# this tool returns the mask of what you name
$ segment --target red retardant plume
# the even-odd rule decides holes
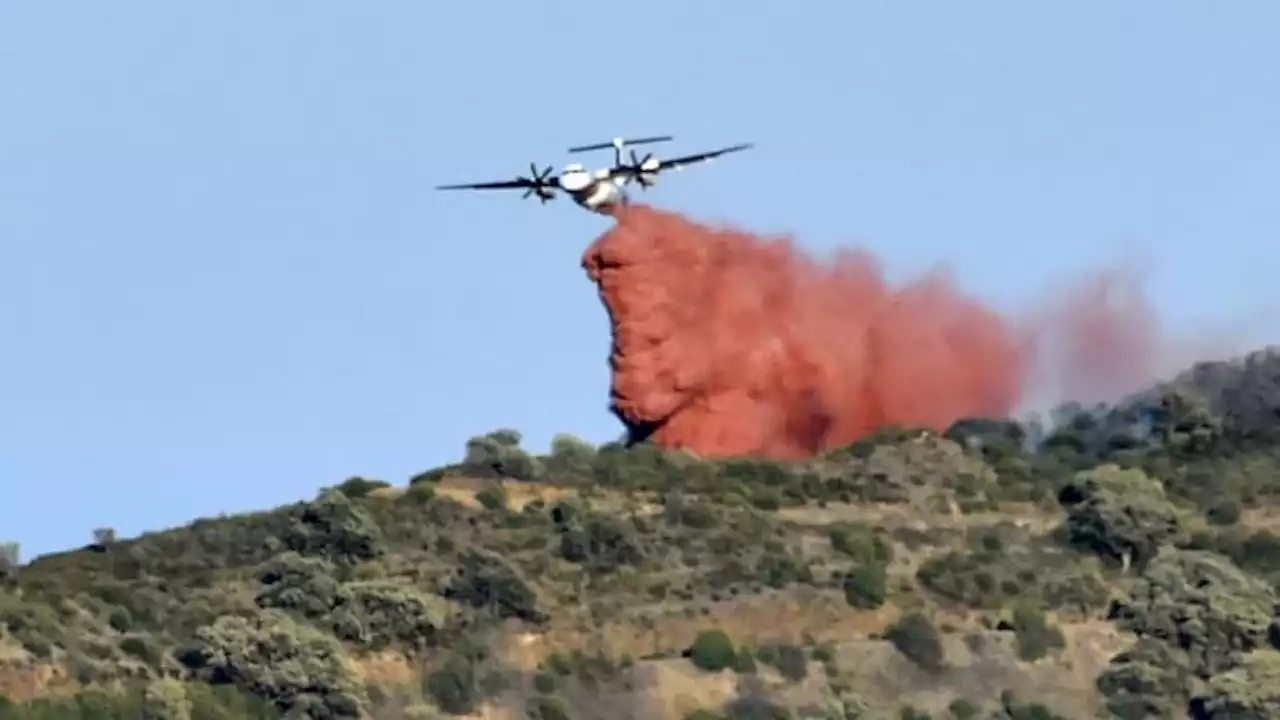
[[[649,439],[662,446],[687,449],[705,457],[744,455],[797,459],[849,444],[886,425],[926,427],[941,431],[964,417],[1006,417],[1020,409],[1043,408],[1061,401],[1110,402],[1171,370],[1170,361],[1186,362],[1189,344],[1162,337],[1138,275],[1122,268],[1104,270],[1028,304],[1025,318],[1010,319],[960,291],[942,274],[930,275],[903,287],[890,287],[873,256],[846,250],[826,264],[807,257],[788,240],[710,227],[650,207],[631,205],[613,213],[617,223],[586,250],[581,264],[598,287],[612,326],[611,405],[633,440]]]
[[[612,323],[612,408],[634,439],[647,438],[660,445],[687,449],[704,456],[749,455],[797,459],[846,444],[887,424],[944,428],[961,417],[1006,415],[1017,407],[1021,394],[1025,353],[1020,334],[998,314],[958,291],[943,276],[929,277],[903,288],[889,288],[876,261],[865,253],[845,252],[826,265],[807,258],[787,239],[766,239],[742,232],[713,229],[653,208],[631,205],[615,212],[617,223],[585,252],[582,265],[597,286]]]

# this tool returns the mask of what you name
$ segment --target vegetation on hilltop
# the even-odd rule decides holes
[[[1280,538],[1266,527],[1280,506],[1280,354],[1259,353],[1237,362],[1205,364],[1112,408],[1064,408],[1052,429],[988,418],[962,421],[943,433],[896,427],[805,462],[710,461],[648,445],[596,447],[561,436],[545,456],[523,451],[518,432],[503,429],[469,441],[462,462],[415,476],[405,488],[358,477],[292,505],[122,540],[104,528],[87,547],[20,563],[16,546],[0,546],[0,718],[442,718],[502,706],[534,718],[829,718],[1280,717]]]

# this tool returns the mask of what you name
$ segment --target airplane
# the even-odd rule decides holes
[[[612,167],[592,171],[579,163],[567,164],[559,176],[552,175],[553,167],[548,166],[539,173],[536,163],[530,163],[530,175],[507,181],[436,186],[438,190],[473,189],[482,190],[505,189],[525,189],[524,199],[536,195],[543,204],[555,198],[555,190],[564,191],[578,205],[590,211],[608,215],[614,206],[627,205],[630,201],[624,187],[634,181],[644,190],[656,184],[659,174],[667,170],[680,170],[686,166],[712,160],[726,154],[752,148],[754,143],[744,143],[710,151],[660,161],[650,152],[640,159],[634,149],[629,152],[630,163],[623,163],[623,148],[630,146],[674,140],[670,135],[631,139],[615,138],[609,142],[572,147],[567,152],[576,153],[614,148],[614,163]]]

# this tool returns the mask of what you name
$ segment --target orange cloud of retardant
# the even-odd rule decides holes
[[[1006,416],[1017,409],[1043,365],[1047,322],[1059,347],[1058,384],[1107,395],[1149,371],[1152,348],[1149,311],[1132,298],[1117,310],[1110,302],[1127,287],[1122,278],[1102,276],[1075,289],[1032,321],[1015,322],[958,289],[946,275],[932,274],[901,287],[890,286],[875,259],[865,252],[845,251],[825,263],[806,256],[786,237],[763,237],[736,230],[718,229],[640,204],[617,209],[616,223],[583,253],[583,268],[598,287],[612,325],[611,373],[612,408],[634,436],[708,456],[751,455],[796,459],[845,444],[888,424],[945,428],[960,417]]]

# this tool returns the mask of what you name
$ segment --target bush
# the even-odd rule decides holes
[[[1225,499],[1217,502],[1208,509],[1205,514],[1208,521],[1212,524],[1220,526],[1228,526],[1235,525],[1240,519],[1242,512],[1240,503],[1232,499]]]
[[[571,720],[571,715],[563,699],[553,697],[540,697],[532,699],[529,703],[529,716],[536,720]]]
[[[544,666],[549,672],[562,677],[567,677],[573,674],[573,662],[566,654],[558,649],[553,649],[547,656],[544,662]]]
[[[193,707],[184,684],[177,680],[166,678],[153,681],[146,686],[144,693],[144,716],[146,720],[190,720]]]
[[[794,717],[787,708],[774,702],[768,698],[753,694],[740,696],[728,702],[724,708],[724,713],[727,720],[790,720]]]
[[[506,509],[508,504],[508,497],[504,487],[498,483],[494,483],[486,486],[476,493],[475,498],[485,509],[494,511]]]
[[[369,479],[357,476],[348,479],[335,488],[349,498],[354,499],[365,497],[375,490],[390,487],[390,483],[383,481]]]
[[[977,717],[980,711],[978,707],[971,701],[965,698],[957,698],[951,702],[948,709],[952,716],[956,720],[972,720]]]
[[[1264,529],[1248,535],[1235,547],[1230,548],[1226,552],[1240,567],[1275,582],[1280,579],[1280,536],[1269,530]]]
[[[974,609],[993,609],[1001,607],[1010,597],[1020,595],[1023,590],[1016,577],[1007,555],[998,555],[960,551],[951,552],[925,560],[917,570],[916,577],[924,588],[945,599]]]
[[[1014,610],[1012,625],[1017,638],[1017,653],[1023,661],[1033,662],[1065,646],[1065,639],[1060,629],[1049,624],[1044,612],[1027,606],[1021,606]]]
[[[828,536],[834,550],[848,556],[861,564],[886,564],[892,561],[893,549],[886,532],[879,528],[874,528],[864,523],[848,522],[834,525],[828,529]]]
[[[439,707],[446,712],[453,715],[465,715],[474,712],[478,708],[479,699],[476,687],[477,682],[475,668],[471,663],[461,657],[453,656],[448,659],[443,666],[430,673],[424,680],[424,692],[433,698]]]
[[[845,598],[849,605],[855,608],[867,610],[873,610],[882,606],[886,600],[888,579],[887,571],[884,565],[875,563],[859,567],[847,576],[842,584]]]
[[[1041,596],[1050,609],[1069,612],[1084,618],[1096,610],[1106,607],[1110,596],[1108,587],[1097,568],[1085,563],[1059,570],[1042,581],[1040,591]]]
[[[940,634],[929,619],[919,612],[913,612],[904,616],[888,629],[885,636],[901,654],[923,669],[931,671],[941,670],[944,666],[944,650]]]
[[[735,666],[737,655],[733,642],[724,631],[717,629],[700,632],[695,639],[689,650],[689,658],[694,665],[706,671],[715,672]]]
[[[533,677],[533,685],[535,690],[542,694],[555,694],[557,687],[555,676],[546,671],[540,671]]]
[[[799,682],[808,676],[808,659],[805,652],[802,648],[789,644],[784,644],[778,647],[778,654],[775,662],[775,666],[783,677],[793,682]]]
[[[560,554],[566,560],[584,565],[591,571],[597,573],[608,573],[616,571],[621,567],[638,565],[646,558],[647,550],[643,539],[630,522],[598,513],[590,513],[580,522],[569,520],[556,523],[560,534]]]

